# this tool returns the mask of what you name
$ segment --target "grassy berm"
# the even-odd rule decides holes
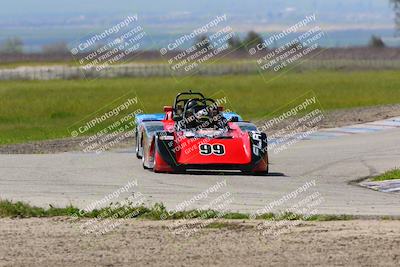
[[[89,212],[85,212],[74,206],[70,206],[63,208],[54,207],[50,205],[48,208],[36,207],[23,202],[14,202],[6,200],[0,200],[0,218],[5,218],[9,217],[13,218],[52,217],[65,216],[70,217],[107,219],[112,218],[116,219],[125,218],[128,214],[132,218],[154,220],[166,220],[189,219],[210,219],[215,218],[239,220],[250,219],[250,215],[248,214],[234,212],[224,213],[222,217],[220,212],[212,210],[191,210],[173,213],[168,212],[165,206],[161,203],[157,203],[150,207],[141,206],[121,205],[118,203],[111,204],[110,206],[93,210]],[[301,215],[288,212],[279,215],[271,213],[262,214],[254,219],[263,220],[294,220],[315,221],[350,220],[355,217],[347,215],[317,215],[306,217]]]
[[[202,92],[211,97],[226,97],[228,102],[225,107],[238,113],[248,120],[255,120],[267,117],[275,111],[290,104],[293,100],[309,92],[313,92],[324,110],[341,109],[400,103],[400,77],[399,72],[391,71],[374,72],[370,71],[356,72],[322,71],[308,71],[303,73],[265,74],[264,78],[260,75],[244,75],[209,77],[197,76],[189,77],[178,83],[172,78],[132,78],[102,79],[89,81],[81,80],[23,81],[0,81],[0,144],[9,144],[69,137],[77,125],[81,125],[99,115],[114,108],[128,98],[137,96],[139,103],[135,106],[120,114],[115,120],[139,108],[147,113],[162,112],[163,105],[172,105],[175,95],[179,92],[191,89]],[[84,134],[92,134],[100,130],[95,127]]]

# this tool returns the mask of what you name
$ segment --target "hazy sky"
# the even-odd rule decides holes
[[[21,0],[1,0],[2,4],[0,11],[0,21],[5,19],[22,20],[36,18],[45,18],[61,16],[67,16],[90,15],[102,16],[117,15],[131,13],[137,13],[148,16],[152,15],[167,16],[171,16],[183,14],[192,14],[198,16],[205,16],[222,12],[227,13],[260,16],[273,13],[274,14],[290,15],[294,17],[303,13],[317,12],[327,16],[339,15],[343,13],[354,14],[358,14],[358,16],[372,17],[391,19],[392,13],[389,4],[389,0],[338,0],[334,1],[322,0],[167,0],[154,0],[150,1],[136,0]]]

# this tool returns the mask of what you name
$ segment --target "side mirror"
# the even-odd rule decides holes
[[[164,106],[164,112],[172,112],[173,111],[173,107],[171,106]]]

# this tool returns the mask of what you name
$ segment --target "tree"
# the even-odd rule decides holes
[[[67,43],[63,42],[53,43],[55,44],[44,45],[42,48],[42,52],[46,54],[65,54],[69,53],[69,51]]]
[[[369,46],[375,48],[381,48],[385,47],[385,44],[381,38],[377,36],[373,35],[371,38],[370,43],[369,41]]]
[[[263,43],[264,41],[264,39],[260,35],[253,31],[250,31],[247,35],[245,42],[248,47],[256,47],[258,45]]]
[[[212,50],[212,47],[210,43],[209,39],[207,35],[201,35],[203,36],[199,36],[195,42],[195,44],[197,48],[197,50],[200,50],[204,48],[207,48],[207,50]]]
[[[244,49],[244,45],[240,38],[238,37],[232,36],[234,37],[232,37],[228,40],[228,44],[231,50],[242,49]]]
[[[19,54],[23,53],[23,42],[20,38],[16,37],[12,38],[10,38],[6,40],[5,41],[2,45],[0,51],[7,54]]]
[[[399,33],[400,35],[400,0],[390,0],[390,2],[392,6],[395,13],[395,21],[398,35]]]

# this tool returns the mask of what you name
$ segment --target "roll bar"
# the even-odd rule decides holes
[[[176,110],[176,106],[179,100],[181,99],[178,99],[182,96],[188,96],[192,95],[199,96],[203,99],[205,98],[203,94],[198,92],[192,92],[192,90],[187,91],[189,92],[183,92],[178,94],[175,99],[173,108],[175,109],[173,110]]]

